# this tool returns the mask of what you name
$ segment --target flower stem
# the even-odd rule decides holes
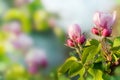
[[[103,53],[104,51],[105,59],[106,57],[107,61],[111,61],[112,59],[111,53],[108,48],[107,46],[108,46],[106,42],[106,38],[102,38],[101,42],[102,48]]]
[[[80,49],[79,48],[75,48],[76,51],[79,56],[80,60],[82,59]]]

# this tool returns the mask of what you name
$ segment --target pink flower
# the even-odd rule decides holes
[[[113,14],[109,13],[97,12],[95,13],[93,19],[94,23],[96,26],[97,27],[104,28],[108,28],[106,29],[111,28],[115,21],[116,17],[116,12],[114,10]]]
[[[30,72],[34,72],[39,71],[40,68],[44,68],[47,67],[48,63],[48,62],[45,52],[39,49],[34,49],[32,50],[26,54],[26,59],[25,57],[27,65],[30,71]],[[36,69],[37,69],[37,70],[36,71]]]
[[[67,42],[67,46],[72,47],[74,47],[75,46],[73,41],[70,39],[68,39]]]
[[[72,24],[68,30],[68,34],[69,38],[67,41],[67,46],[72,47],[74,47],[78,45],[78,44],[82,45],[86,40],[85,36],[81,33],[81,29],[79,25],[78,24],[74,24],[73,26]]]
[[[107,37],[109,37],[111,35],[112,31],[111,29],[103,29],[102,34],[102,36]]]
[[[96,35],[107,37],[109,37],[111,35],[112,31],[112,29],[111,28],[115,21],[116,17],[116,13],[114,10],[113,14],[109,13],[97,12],[95,14],[93,18],[95,26],[96,27],[92,28],[92,33]]]
[[[83,35],[79,37],[76,39],[77,44],[78,43],[79,44],[83,44],[86,40],[85,36]]]
[[[98,35],[99,35],[99,30],[98,29],[94,27],[93,29],[92,27],[92,33]]]
[[[79,38],[81,34],[81,30],[79,25],[77,24],[73,24],[75,25],[71,25],[68,30],[68,34],[69,38],[75,40],[78,36]]]

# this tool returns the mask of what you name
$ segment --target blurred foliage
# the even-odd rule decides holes
[[[6,21],[16,20],[20,22],[22,26],[22,30],[25,32],[30,32],[31,30],[30,22],[29,19],[28,15],[27,15],[23,12],[17,9],[10,9],[5,16],[4,19]]]
[[[6,4],[3,4],[7,7],[4,12],[3,15],[0,15],[0,50],[0,80],[2,79],[3,80],[69,80],[66,76],[62,76],[64,75],[58,77],[57,72],[57,70],[56,70],[52,72],[48,75],[43,74],[42,71],[37,74],[30,74],[27,69],[27,67],[24,61],[23,56],[22,56],[22,60],[21,58],[19,62],[18,56],[20,57],[24,54],[20,54],[23,53],[18,50],[15,50],[13,46],[10,43],[9,39],[11,35],[12,34],[8,34],[8,32],[3,31],[3,27],[7,25],[4,24],[8,24],[14,21],[18,21],[20,23],[23,34],[26,33],[32,33],[29,35],[34,36],[36,32],[38,35],[36,39],[35,37],[35,41],[37,39],[40,43],[39,38],[39,36],[44,35],[42,36],[49,37],[48,34],[53,32],[50,31],[53,31],[57,37],[61,39],[61,41],[65,41],[63,40],[64,36],[64,33],[62,29],[56,27],[54,28],[50,27],[49,23],[48,22],[51,17],[51,16],[56,18],[56,15],[55,15],[51,13],[46,11],[43,6],[41,0],[33,0],[32,2],[24,3],[24,5],[20,6],[16,6],[15,1],[16,0],[2,0],[0,1]],[[52,30],[49,29],[51,28]],[[52,45],[54,45],[53,43]],[[15,56],[15,60],[14,58]],[[49,41],[49,38],[48,39]],[[38,43],[37,44],[38,46]]]
[[[17,64],[13,64],[15,65],[10,66],[6,72],[5,75],[5,79],[8,80],[24,80],[28,79],[28,75],[25,70],[23,66]],[[13,75],[14,75],[14,76],[13,77]]]
[[[118,4],[120,4],[120,0],[116,0]]]

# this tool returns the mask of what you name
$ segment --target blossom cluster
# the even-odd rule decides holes
[[[115,21],[116,17],[116,13],[115,10],[112,14],[110,13],[101,12],[97,12],[94,14],[93,21],[95,26],[92,28],[91,32],[96,35],[104,37],[110,37],[112,33],[112,27]],[[80,26],[78,24],[74,24],[70,26],[68,30],[68,36],[69,38],[67,40],[67,46],[71,47],[75,47],[77,44],[82,45],[84,42],[85,44],[86,38],[84,34],[82,34]]]

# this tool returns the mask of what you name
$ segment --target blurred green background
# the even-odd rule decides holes
[[[65,42],[66,32],[66,27],[61,26],[57,24],[57,21],[59,21],[61,17],[59,14],[48,11],[44,7],[41,0],[0,0],[0,80],[70,80],[64,76],[57,76],[57,70],[59,67],[65,60],[68,55],[68,53],[70,50],[65,45],[64,47]],[[29,66],[27,62],[26,61],[26,57],[28,53],[29,55],[29,51],[33,50],[36,48],[45,52],[47,62],[47,66],[46,67],[37,69],[37,73],[31,73],[28,68]],[[119,68],[116,71],[118,75],[114,76],[111,76],[111,80],[119,80],[120,76],[119,78],[120,73]],[[120,5],[120,0],[118,0],[114,1],[118,3],[117,9],[118,8],[120,8],[119,3]],[[116,23],[116,26],[119,26],[119,23]],[[36,57],[32,57],[35,59],[38,56],[36,55],[35,55]],[[87,27],[85,31],[89,31]],[[76,78],[72,78],[72,80],[76,80]],[[72,18],[67,18],[70,20],[72,20]],[[33,53],[33,55],[35,54],[37,53]],[[116,10],[116,5],[115,8]],[[40,59],[42,56],[41,54],[41,56]],[[30,40],[30,44],[29,42]]]

